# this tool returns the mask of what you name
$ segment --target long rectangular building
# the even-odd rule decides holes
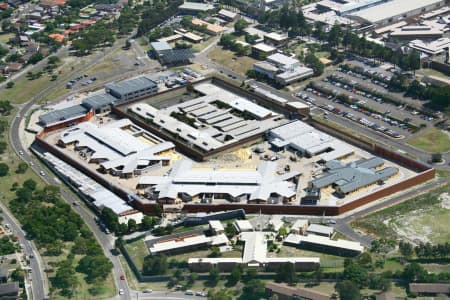
[[[349,241],[345,240],[333,240],[327,237],[312,234],[306,235],[301,235],[291,234],[285,239],[284,244],[293,246],[309,250],[323,252],[332,254],[336,255],[347,256],[355,256],[360,254],[364,251],[364,247],[358,242]]]
[[[143,76],[132,79],[115,83],[109,83],[105,85],[106,92],[117,98],[119,102],[123,102],[134,99],[154,94],[158,91],[158,87],[156,82],[144,76]]]

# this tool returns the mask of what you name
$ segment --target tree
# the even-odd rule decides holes
[[[368,282],[368,286],[370,289],[374,289],[378,290],[387,291],[391,288],[391,280],[380,275],[376,274],[370,274]]]
[[[208,293],[208,300],[232,300],[232,298],[230,294],[229,296],[229,292],[224,289],[221,289],[217,292],[215,292],[211,290]]]
[[[311,68],[313,69],[315,77],[316,76],[320,76],[323,72],[325,67],[321,61],[317,58],[313,52],[311,52],[307,54],[304,60],[306,65]]]
[[[400,241],[399,246],[399,250],[402,255],[406,257],[408,257],[412,256],[413,252],[414,252],[413,247],[409,242]]]
[[[137,231],[138,227],[137,222],[136,224],[136,220],[132,219],[129,219],[128,222],[128,231],[129,233]]]
[[[264,284],[261,280],[255,279],[251,279],[253,280],[248,281],[243,288],[242,295],[238,298],[241,300],[260,300],[260,299],[265,297],[265,288]]]
[[[222,255],[220,251],[219,247],[215,246],[213,248],[212,246],[211,252],[208,256],[208,257],[215,258],[220,257]]]
[[[230,285],[234,285],[240,281],[242,276],[242,270],[240,266],[239,265],[235,265],[230,273],[229,278],[228,276],[228,281]]]
[[[344,266],[343,278],[356,284],[360,287],[362,287],[366,285],[367,284],[368,274],[367,270],[365,268],[351,260],[347,260],[348,263]]]
[[[27,188],[23,187],[16,190],[16,195],[17,199],[23,202],[30,202],[32,199],[33,193],[32,195],[32,190],[31,190]]]
[[[24,162],[20,162],[17,168],[16,173],[23,174],[27,171],[28,167],[28,164]]]
[[[418,281],[422,281],[427,275],[428,274],[426,270],[420,265],[415,262],[413,262],[405,267],[402,273],[402,278],[409,283],[412,282]]]
[[[101,214],[100,216],[102,221],[103,221],[106,226],[106,227],[115,232],[118,232],[119,230],[119,224],[118,217],[112,210],[112,209],[106,207],[102,209]],[[126,231],[128,228],[128,227],[124,230]]]
[[[4,163],[0,163],[0,177],[6,176],[7,175],[9,171],[9,167],[8,165]]]
[[[346,281],[338,282],[335,287],[337,291],[341,300],[360,300],[361,296],[359,288],[354,282],[348,280],[344,280]]]
[[[36,190],[37,184],[33,179],[27,179],[27,180],[23,182],[23,187],[32,191]]]
[[[167,273],[168,265],[167,263],[167,259],[165,255],[161,255],[159,256],[149,256],[145,257],[142,270],[143,270],[143,274],[148,275],[163,275]]]
[[[93,255],[95,256],[86,255],[80,260],[78,265],[76,269],[79,272],[86,274],[86,282],[91,283],[98,279],[105,279],[109,275],[111,271],[113,266],[109,259],[102,255]]]
[[[236,235],[237,233],[237,231],[234,225],[230,222],[228,222],[225,228],[225,232],[227,237],[230,238]]]
[[[153,228],[157,221],[156,222],[156,218],[145,215],[142,220],[142,221],[140,225],[142,230],[149,230],[149,229]]]
[[[7,146],[6,142],[2,141],[0,141],[0,154],[3,154],[5,151],[7,147]]]
[[[29,64],[35,64],[41,60],[43,59],[43,55],[39,52],[34,54],[29,58],[28,63]]]
[[[235,32],[236,33],[239,35],[241,35],[243,34],[245,29],[248,25],[248,23],[243,19],[239,19],[239,20],[235,22],[234,26]]]
[[[216,286],[218,283],[220,279],[220,276],[219,269],[215,267],[211,269],[209,273],[209,282],[211,286]]]
[[[8,83],[7,81],[6,88],[8,88],[9,89],[13,87],[14,86],[14,82],[10,81]]]
[[[4,115],[9,115],[10,113],[13,109],[14,108],[10,102],[11,101],[6,100],[2,100],[1,102],[0,100],[0,113]]]
[[[285,282],[291,285],[296,283],[297,281],[297,275],[295,271],[295,265],[292,263],[286,262],[288,263],[285,263],[281,264],[276,274],[276,280],[280,282]]]

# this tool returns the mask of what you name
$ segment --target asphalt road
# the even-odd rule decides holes
[[[41,261],[39,253],[34,245],[31,241],[27,240],[25,232],[21,228],[20,224],[3,204],[0,201],[0,207],[3,212],[4,224],[8,224],[8,226],[13,234],[17,237],[19,242],[22,246],[22,250],[29,260],[30,264],[29,265],[33,272],[28,275],[31,280],[31,284],[32,292],[34,299],[43,299],[46,294],[45,290],[48,290],[48,285],[45,279],[45,275],[43,275]]]
[[[59,85],[61,81],[65,81],[70,78],[102,60],[107,55],[123,45],[123,41],[116,41],[115,45],[101,53],[94,56],[91,61],[80,68],[74,70],[66,76],[56,81],[52,84],[38,93],[28,102],[23,105],[12,122],[10,129],[10,139],[12,147],[22,160],[30,164],[30,167],[38,174],[39,174],[46,183],[54,185],[59,185],[60,181],[49,175],[41,176],[40,173],[42,170],[35,160],[22,145],[20,138],[19,126],[24,117],[34,104],[40,100],[47,92]],[[113,246],[113,242],[110,237],[103,233],[98,226],[94,222],[92,213],[86,208],[80,205],[72,208],[81,216],[95,236],[104,250],[105,254],[113,263],[113,276],[117,289],[124,289],[124,294],[119,297],[123,299],[131,300],[130,291],[126,280],[119,279],[124,272],[118,257],[112,255],[110,250]],[[41,267],[36,263],[33,273],[40,273],[41,279],[33,280],[38,286],[41,282],[41,287],[33,286],[33,291],[34,299],[42,299],[48,295],[48,287],[43,285],[45,276]],[[67,203],[71,204],[79,199],[75,199],[73,195],[63,188],[61,191],[61,196]],[[23,152],[23,155],[19,155],[19,151]],[[40,67],[37,64],[34,68]],[[33,162],[33,166],[29,163]]]

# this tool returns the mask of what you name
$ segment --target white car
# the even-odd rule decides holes
[[[124,290],[123,289],[119,289],[119,295],[124,295]]]

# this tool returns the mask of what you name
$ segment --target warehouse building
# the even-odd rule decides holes
[[[391,167],[380,169],[384,162],[381,158],[374,157],[369,159],[361,159],[357,161],[346,164],[336,160],[328,161],[325,165],[326,168],[323,174],[310,182],[310,187],[312,187],[320,189],[331,186],[335,189],[336,194],[342,197],[365,187],[375,184],[382,184],[389,178],[398,173],[398,169]]]
[[[327,237],[312,234],[306,235],[301,235],[291,234],[285,239],[284,244],[297,247],[303,249],[320,252],[343,256],[356,256],[362,253],[365,248],[358,242],[349,241],[345,240],[333,240]]]
[[[375,25],[377,27],[400,21],[401,20],[410,18],[439,8],[445,5],[445,0],[411,0],[407,1],[403,0],[393,0],[378,4],[378,5],[369,7],[350,14],[349,15],[351,18],[362,23]]]
[[[105,85],[106,92],[117,98],[118,102],[122,103],[127,101],[152,95],[158,92],[158,87],[156,82],[144,76],[143,76],[132,79],[115,83],[109,83]]]
[[[175,147],[173,143],[165,141],[135,125],[128,119],[121,119],[121,120],[104,125],[100,127],[90,122],[84,122],[61,133],[58,145],[62,147],[71,147],[80,154],[79,155],[90,163],[95,163],[100,164],[100,171],[125,178],[141,175],[153,169],[169,164],[170,160],[170,152]]]
[[[88,109],[92,109],[96,114],[101,113],[109,112],[111,110],[111,106],[118,102],[118,99],[110,94],[102,93],[104,94],[100,94],[88,97],[82,100],[82,106],[86,107]]]
[[[317,130],[303,122],[297,120],[270,130],[267,134],[268,139],[274,149],[279,151],[285,149],[309,157],[318,156],[319,160],[328,161],[345,157],[354,153],[353,149],[347,144],[332,137],[327,134]]]
[[[244,248],[242,258],[190,258],[188,261],[189,268],[193,271],[198,272],[206,272],[214,268],[218,268],[221,272],[229,272],[237,265],[238,265],[259,270],[274,271],[278,270],[280,266],[286,263],[292,263],[296,271],[312,271],[316,269],[320,266],[320,259],[315,257],[267,257],[267,240],[266,236],[271,232],[243,232],[239,234],[239,241],[244,242]]]
[[[173,167],[168,176],[141,176],[138,186],[145,189],[148,198],[156,200],[161,203],[165,203],[169,204],[192,201],[206,203],[211,203],[216,200],[227,200],[231,202],[258,203],[284,203],[294,201],[296,194],[297,181],[300,173],[294,171],[281,175],[276,174],[277,163],[269,161],[262,161],[259,165],[256,170],[245,170],[197,169],[193,168],[193,162],[188,160],[179,160],[174,163]]]
[[[212,4],[207,3],[195,2],[190,2],[186,1],[182,4],[178,8],[181,14],[197,14],[201,12],[205,13],[206,12],[215,8]]]
[[[70,123],[71,121],[75,122],[79,119],[83,119],[89,111],[89,109],[83,105],[77,105],[55,110],[54,110],[39,116],[39,122],[42,126],[47,127],[57,125],[61,123]]]

